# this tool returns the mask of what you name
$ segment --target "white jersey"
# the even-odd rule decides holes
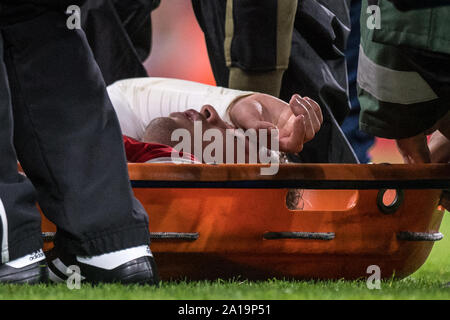
[[[236,99],[253,93],[202,84],[190,81],[165,78],[138,78],[118,81],[107,88],[108,93],[118,117],[121,128],[123,134],[137,140],[142,141],[147,126],[154,119],[160,117],[166,117],[173,112],[182,112],[189,109],[193,109],[199,111],[203,105],[208,104],[213,106],[224,120],[230,122],[228,114],[228,108],[232,102]]]

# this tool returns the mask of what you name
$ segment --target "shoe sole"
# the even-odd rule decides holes
[[[56,256],[47,259],[49,268],[49,278],[52,283],[64,283],[69,279],[69,275],[60,269],[68,264],[79,265],[81,268],[81,275],[83,279],[81,283],[87,283],[94,285],[113,283],[127,285],[131,285],[135,284],[140,285],[154,285],[158,286],[159,282],[159,278],[157,276],[157,267],[153,260],[139,258],[113,270],[107,270],[102,274],[98,268],[72,261],[64,261]],[[58,259],[62,266],[57,267],[55,263]]]
[[[6,275],[7,276],[0,277],[0,283],[5,284],[25,284],[32,285],[41,284],[45,284],[49,282],[48,275],[48,269],[46,265],[45,267],[41,267],[37,268],[35,267],[28,270],[20,270],[14,273]]]

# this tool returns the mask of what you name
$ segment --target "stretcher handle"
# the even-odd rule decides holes
[[[378,191],[376,202],[377,200],[377,206],[380,211],[385,214],[394,214],[401,206],[404,201],[404,191],[400,189],[395,189],[395,198],[392,203],[388,205],[384,203],[383,199],[384,195],[388,190],[389,189],[382,189]]]
[[[335,233],[331,232],[326,233],[308,232],[266,232],[268,233],[264,233],[263,238],[266,240],[292,239],[318,240],[333,240],[335,237]]]
[[[443,239],[444,235],[441,232],[433,233],[415,232],[403,231],[405,232],[400,232],[396,235],[398,240],[407,241],[439,241]]]

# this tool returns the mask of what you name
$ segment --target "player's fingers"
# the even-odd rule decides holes
[[[318,117],[314,106],[311,99],[310,99],[305,98],[301,101],[305,104],[308,111],[308,115],[310,118],[314,132],[314,136],[320,129],[321,125],[321,123]],[[307,137],[311,139],[315,136],[311,137]]]
[[[305,114],[305,110],[303,106],[300,102],[302,98],[300,95],[296,94],[294,94],[291,98],[290,102],[289,103],[290,108],[294,115],[297,116],[301,114]]]
[[[315,127],[318,125],[317,131],[320,127],[320,126],[313,110],[312,106],[310,106],[308,102],[296,94],[291,98],[290,105],[291,110],[295,116],[304,115],[306,129],[305,134],[305,140],[308,141],[312,140],[315,135],[316,131]],[[316,123],[313,123],[314,118]]]
[[[265,121],[258,121],[256,122],[255,122],[253,127],[256,131],[257,137],[258,140],[264,137],[269,149],[271,148],[271,135],[275,135],[274,139],[278,139],[278,129],[273,124],[273,123]]]
[[[323,114],[321,108],[317,102],[312,99],[308,97],[305,97],[306,100],[312,105],[316,115],[321,125],[323,122]]]
[[[305,117],[302,115],[300,115],[295,118],[292,131],[290,135],[285,137],[280,138],[280,151],[292,153],[298,153],[303,149],[303,145],[305,141],[306,130]]]

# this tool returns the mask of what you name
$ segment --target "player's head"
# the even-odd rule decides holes
[[[182,151],[196,155],[195,148],[197,148],[196,143],[201,142],[201,148],[202,154],[206,147],[213,142],[217,145],[221,144],[222,160],[220,163],[227,163],[227,153],[233,152],[232,158],[234,163],[238,161],[238,148],[241,148],[244,159],[239,160],[243,162],[249,162],[249,147],[251,143],[249,138],[241,134],[237,134],[235,130],[236,128],[222,119],[212,105],[204,105],[199,112],[192,109],[182,112],[171,113],[168,117],[163,117],[157,118],[151,121],[146,129],[144,136],[144,142],[150,142],[164,144],[179,150],[179,136],[174,138],[174,133],[181,129],[189,139],[189,150],[183,149]],[[207,138],[205,132],[212,129],[216,130],[214,137]],[[218,143],[215,136],[220,134],[221,138]],[[259,156],[256,155],[256,162]],[[202,135],[197,138],[196,135]],[[217,155],[213,152],[216,157]]]

